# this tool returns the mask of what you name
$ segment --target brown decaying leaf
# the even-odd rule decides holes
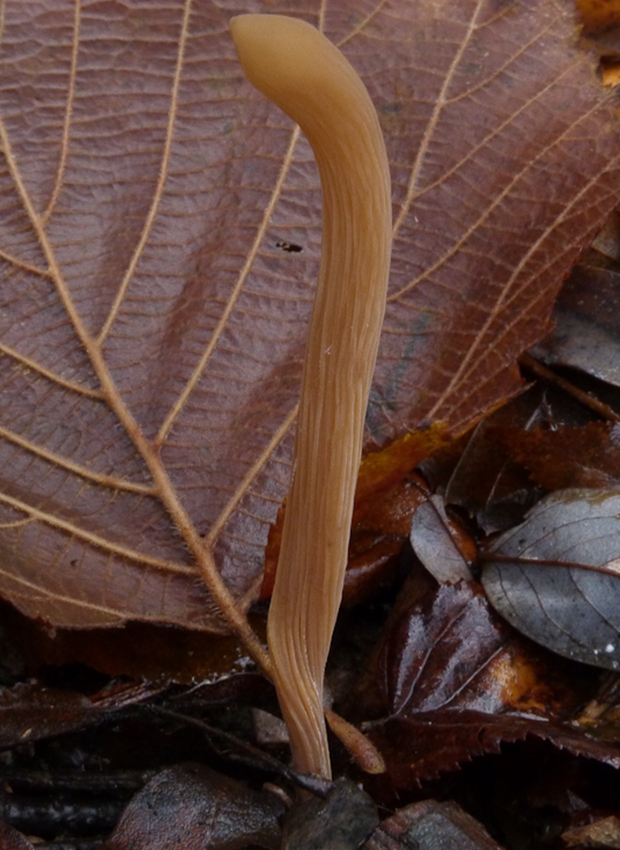
[[[529,431],[508,427],[489,429],[486,438],[510,453],[513,458],[527,469],[536,483],[550,491],[569,488],[610,488],[620,486],[620,424],[592,422],[583,428],[560,428],[556,430],[537,429]]]
[[[450,446],[440,450],[422,462],[420,468],[429,483],[431,490],[442,492],[446,503],[466,510],[487,533],[513,524],[522,519],[524,507],[518,504],[519,496],[526,501],[529,497],[528,490],[534,490],[526,471],[512,461],[508,454],[485,439],[489,428],[510,425],[526,428],[545,420],[542,392],[532,387],[492,413]]]
[[[161,694],[166,687],[117,682],[88,698],[77,691],[45,686],[34,680],[27,683],[19,683],[11,687],[4,687],[0,695],[0,749],[10,749],[26,742],[31,743],[70,732],[77,733],[87,731],[101,723],[111,712],[127,706],[144,703]],[[193,691],[194,704],[208,705],[222,700],[223,695],[239,695],[242,699],[244,685],[239,681],[239,677],[232,676],[217,685],[204,684],[202,688]],[[254,692],[260,696],[260,682]],[[249,682],[247,691],[254,683]],[[254,680],[260,679],[255,673]]]
[[[613,453],[611,445],[606,448],[608,428],[600,423],[590,429],[591,411],[575,401],[574,396],[539,382],[487,417],[452,445],[428,458],[419,465],[432,490],[443,492],[446,504],[463,507],[487,534],[513,527],[523,521],[524,514],[544,495],[541,489],[546,463],[543,456],[536,458],[535,441],[538,434],[544,445],[557,442],[557,449],[547,472],[550,476],[559,461],[558,472],[577,475],[582,464],[584,473],[589,473],[592,451],[604,463],[609,461]],[[522,442],[528,449],[527,457],[517,449]],[[580,453],[588,444],[591,450],[585,455]],[[613,475],[613,466],[607,466],[608,475]],[[530,475],[530,459],[534,465]]]
[[[206,578],[221,607],[232,594],[228,616],[250,641],[242,614],[256,594],[267,531],[286,492],[302,352],[318,264],[321,214],[318,181],[308,146],[295,129],[242,78],[227,30],[228,18],[250,6],[183,0],[115,3],[8,0],[3,15],[0,102],[0,299],[0,520],[1,592],[29,616],[64,626],[115,625],[132,618],[214,629],[224,628],[202,580]],[[558,0],[528,0],[515,5],[482,0],[392,1],[376,6],[350,0],[327,6],[290,2],[251,5],[251,10],[287,11],[319,24],[359,70],[378,109],[387,142],[394,186],[395,248],[386,323],[368,418],[368,448],[381,446],[424,420],[443,420],[458,432],[519,387],[514,357],[542,336],[560,280],[618,199],[618,135],[614,103],[597,82],[590,59],[576,49],[572,4]]]
[[[140,622],[129,622],[123,629],[57,630],[52,634],[39,623],[25,617],[7,603],[0,601],[0,621],[6,635],[10,635],[10,644],[0,651],[0,658],[13,679],[42,676],[41,671],[77,662],[112,677],[130,677],[134,680],[156,684],[213,682],[224,676],[235,678],[236,673],[247,670],[250,660],[247,652],[234,635],[167,627]],[[264,635],[264,618],[251,616],[250,621],[258,635]],[[261,678],[266,687],[270,687],[268,681],[257,674],[243,673]]]
[[[87,698],[74,692],[42,687],[37,684],[22,684],[4,689],[0,702],[0,718],[1,724],[0,747],[7,748],[28,741],[35,741],[49,736],[85,728],[100,721],[101,714]]]
[[[381,727],[372,732],[371,737],[384,756],[387,764],[389,778],[396,789],[409,789],[426,780],[436,779],[441,773],[458,769],[478,756],[500,752],[502,743],[522,741],[529,737],[549,741],[559,749],[620,768],[620,748],[617,743],[607,743],[588,737],[578,730],[545,721],[507,715],[490,715],[482,712],[441,710],[437,712],[421,713],[409,719],[392,718]]]
[[[563,833],[562,838],[567,846],[581,848],[587,847],[602,848],[620,848],[620,819],[614,815],[586,825],[569,830]]]
[[[437,587],[431,580],[420,578],[405,588],[411,603],[390,629],[382,650],[378,676],[388,714],[409,718],[418,713],[448,709],[483,711],[490,714],[501,712],[523,713],[548,718],[571,709],[578,699],[546,659],[505,624],[489,605],[479,584],[465,582]]]
[[[182,847],[186,850],[198,850],[207,847],[217,850],[232,850],[255,845],[272,850],[279,850],[281,837],[277,814],[281,814],[281,806],[275,797],[250,790],[241,783],[199,764],[181,764],[161,771],[135,796],[123,814],[112,835],[104,845],[105,850],[165,850],[172,847]]]
[[[617,743],[600,741],[568,723],[586,700],[595,676],[564,661],[523,639],[494,613],[477,584],[462,582],[455,586],[439,586],[424,576],[409,580],[397,605],[403,611],[388,629],[378,667],[377,679],[388,719],[371,730],[370,737],[386,760],[388,779],[396,789],[409,788],[458,767],[480,755],[499,752],[501,743],[522,740],[529,735],[551,741],[555,746],[620,767],[620,749]]]

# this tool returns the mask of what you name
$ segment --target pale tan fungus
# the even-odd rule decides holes
[[[280,556],[268,623],[268,641],[281,708],[289,731],[296,769],[329,777],[331,772],[322,701],[324,669],[341,598],[356,481],[360,462],[365,414],[384,313],[391,246],[391,191],[388,161],[377,115],[361,79],[337,48],[307,22],[278,15],[244,15],[231,20],[231,33],[244,71],[250,82],[299,124],[311,144],[319,169],[323,198],[323,229],[320,273],[306,349],[290,491],[288,496]]]

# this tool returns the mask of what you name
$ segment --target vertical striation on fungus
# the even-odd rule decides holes
[[[391,246],[391,190],[388,161],[376,111],[359,76],[337,48],[307,22],[279,15],[244,15],[231,20],[231,32],[243,70],[251,83],[298,123],[311,144],[320,173],[323,201],[323,227],[321,267],[305,355],[290,491],[287,502],[280,555],[268,623],[268,641],[274,667],[274,678],[297,769],[329,777],[331,773],[322,702],[324,669],[342,594],[355,487],[361,455],[364,421],[384,313]]]

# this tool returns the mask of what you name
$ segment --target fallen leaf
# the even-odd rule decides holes
[[[318,266],[321,215],[318,179],[309,149],[294,127],[244,80],[229,37],[227,5],[174,0],[138,5],[22,0],[8,5],[3,18],[0,103],[0,262],[2,266],[0,424],[0,592],[27,615],[60,626],[110,626],[137,619],[222,631],[221,607],[244,629],[243,613],[257,595],[267,533],[287,490],[302,353]],[[392,168],[395,221],[393,264],[385,326],[367,421],[367,449],[378,448],[425,421],[442,421],[458,433],[521,387],[514,358],[544,335],[559,283],[620,198],[617,105],[595,77],[593,59],[577,47],[573,4],[556,0],[528,0],[518,4],[454,0],[430,3],[393,1],[366,17],[357,9],[293,2],[284,9],[320,25],[360,72],[379,111]],[[251,4],[251,10],[280,11],[279,5]]]
[[[388,626],[376,666],[376,678],[382,699],[384,720],[371,726],[368,735],[385,759],[387,771],[382,780],[391,793],[432,780],[480,756],[500,752],[502,743],[521,741],[530,735],[550,742],[555,746],[620,768],[620,748],[616,739],[598,740],[601,734],[596,724],[575,726],[572,721],[591,696],[598,679],[596,671],[585,668],[581,676],[576,675],[575,664],[558,658],[519,635],[494,612],[478,584],[438,585],[422,572],[406,584],[396,605],[402,611]],[[382,786],[375,786],[375,792],[382,795]]]
[[[618,769],[620,765],[620,745],[600,741],[568,726],[530,718],[473,711],[445,710],[417,714],[409,718],[391,718],[369,735],[385,757],[388,775],[395,789],[409,789],[426,781],[436,779],[443,773],[460,769],[465,764],[480,756],[500,753],[502,744],[524,740],[529,737],[549,741],[556,747],[576,755],[594,759]]]
[[[491,603],[514,627],[535,641],[566,657],[613,670],[620,669],[620,569],[620,491],[576,489],[558,491],[542,499],[527,515],[524,523],[505,533],[492,543],[486,556],[481,579]]]
[[[514,461],[504,447],[487,438],[488,434],[513,425],[525,430],[540,424],[548,424],[548,400],[538,387],[533,387],[492,413],[454,444],[430,456],[420,466],[433,491],[438,490],[443,493],[445,502],[465,509],[487,533],[506,529],[521,521],[525,513],[542,495],[532,483],[525,469]]]
[[[78,630],[59,630],[53,635],[36,623],[22,616],[5,602],[0,609],[0,621],[11,637],[11,642],[24,660],[22,670],[35,676],[42,670],[79,662],[110,676],[128,676],[139,681],[155,683],[181,683],[214,682],[221,678],[234,677],[252,665],[247,652],[233,635],[214,635],[203,631],[187,630],[137,622],[128,623],[124,629],[82,631]],[[263,625],[257,617],[251,620],[258,633],[262,633]]]
[[[411,526],[410,541],[414,552],[429,572],[440,583],[450,582],[456,584],[459,580],[472,580],[469,562],[476,558],[475,543],[466,535],[465,530],[460,528],[448,518],[443,500],[440,496],[434,495],[421,504],[414,513]]]
[[[620,486],[620,425],[612,423],[592,422],[583,428],[560,427],[555,430],[536,429],[529,431],[508,427],[488,431],[488,439],[509,452],[517,462],[527,468],[535,482],[549,491],[573,488],[608,488]]]
[[[382,649],[378,672],[380,687],[388,715],[410,718],[419,713],[444,709],[480,711],[492,714],[501,712],[522,713],[548,718],[549,713],[566,712],[579,699],[562,684],[561,676],[553,672],[545,658],[537,657],[491,608],[479,585],[465,582],[439,586],[429,580],[411,584],[410,604],[390,628]]]
[[[281,813],[281,806],[274,796],[252,791],[241,783],[199,764],[188,763],[171,767],[160,772],[134,797],[126,809],[112,835],[103,846],[107,850],[166,850],[173,847],[182,847],[186,850],[202,850],[207,847],[217,850],[235,850],[253,845],[273,850],[279,850],[281,837],[277,815]]]
[[[21,743],[35,741],[70,731],[74,732],[99,723],[103,715],[85,696],[69,691],[43,687],[37,683],[16,685],[12,688],[4,689],[0,695],[0,747],[9,748]]]
[[[620,3],[616,0],[577,0],[578,8],[587,32],[591,33],[600,31],[616,25],[620,23]]]
[[[413,846],[418,850],[502,850],[497,843],[492,840],[484,828],[452,801],[439,802],[434,799],[408,805],[382,822],[373,835],[363,846],[363,850],[407,850]]]
[[[371,798],[351,781],[344,779],[336,781],[324,800],[314,797],[293,808],[286,820],[283,830],[282,850],[317,850],[328,847],[332,850],[357,850],[377,825],[379,821],[376,808]]]
[[[553,312],[554,332],[533,349],[532,353],[539,359],[548,364],[574,367],[616,386],[620,386],[620,345],[618,338],[620,327],[620,273],[612,270],[578,265],[573,271],[561,291]]]

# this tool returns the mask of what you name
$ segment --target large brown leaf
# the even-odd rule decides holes
[[[443,420],[457,431],[518,389],[514,357],[542,336],[558,284],[618,197],[618,134],[612,95],[602,93],[590,61],[578,48],[569,0],[388,0],[384,2],[230,2],[10,0],[3,6],[0,90],[0,359],[0,502],[1,592],[26,613],[61,626],[111,625],[134,617],[201,628],[222,627],[202,580],[216,563],[241,612],[255,594],[267,531],[286,492],[301,359],[319,258],[320,190],[309,147],[288,121],[243,80],[226,27],[230,15],[246,10],[291,11],[321,26],[361,72],[382,119],[394,180],[395,248],[385,328],[368,418],[368,448],[377,447],[426,420]]]

